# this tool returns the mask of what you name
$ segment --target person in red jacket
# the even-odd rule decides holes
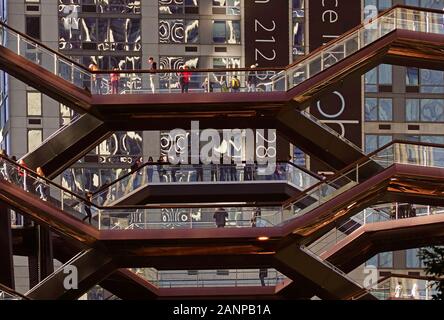
[[[111,94],[118,94],[118,90],[119,84],[120,74],[116,72],[110,74],[111,90]],[[117,67],[115,67],[114,66],[113,71],[119,70]]]
[[[191,75],[191,72],[188,71],[189,67],[185,65],[184,68],[185,71],[181,72],[180,77],[181,92],[184,93],[184,92],[188,92],[190,79]]]

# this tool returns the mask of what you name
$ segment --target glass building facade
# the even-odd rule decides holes
[[[186,65],[192,68],[232,68],[245,66],[244,0],[56,0],[43,2],[38,0],[25,0],[25,20],[11,24],[34,37],[50,44],[56,49],[87,67],[93,62],[101,69],[146,69],[148,56],[153,56],[161,69],[178,69]],[[416,141],[444,143],[444,131],[442,127],[444,120],[444,72],[440,71],[394,66],[382,64],[362,76],[363,97],[362,101],[363,137],[363,148],[367,154],[395,139],[406,139]],[[146,161],[150,155],[156,160],[162,151],[161,141],[162,132],[131,131],[127,132],[116,132],[89,152],[85,157],[64,172],[61,179],[63,185],[78,193],[92,191],[126,173],[138,157]],[[54,103],[32,88],[26,86],[22,91],[11,92],[8,87],[8,77],[0,71],[0,103],[1,147],[18,156],[32,150],[54,131],[55,127],[47,129],[44,124]],[[289,58],[296,62],[310,51],[306,38],[307,30],[316,26],[308,26],[309,0],[290,0],[289,5],[290,45]],[[24,95],[26,110],[15,118],[40,119],[42,125],[26,125],[17,129],[26,130],[25,151],[19,143],[9,144],[9,94]],[[416,249],[406,251],[381,253],[367,262],[382,269],[417,268],[421,264],[416,257]],[[376,6],[380,12],[396,4],[404,4],[444,10],[444,0],[362,0],[362,6]],[[68,125],[76,114],[66,106],[57,104],[57,126]],[[293,148],[294,161],[301,166],[309,166],[307,158],[300,149]],[[7,0],[0,0],[1,18],[4,22],[8,17]],[[190,88],[201,87],[201,80],[191,78]],[[160,86],[167,88],[170,82],[160,80]],[[57,28],[56,36],[51,38],[51,27]],[[150,139],[157,134],[158,139]]]
[[[8,78],[6,74],[2,71],[0,71],[0,129],[1,127],[0,138],[1,140],[0,147],[5,150],[9,151],[9,144],[8,142],[9,138],[9,134],[7,126],[8,116],[9,118],[8,99]],[[7,0],[0,0],[0,21],[7,22]],[[6,41],[6,39],[2,39],[1,41]]]
[[[142,26],[141,1],[129,0],[110,1],[70,0],[60,0],[58,7],[58,50],[87,67],[92,63],[96,64],[99,69],[108,70],[115,68],[122,69],[142,69]],[[142,132],[114,132],[112,136],[90,151],[86,157],[71,168],[65,171],[62,177],[62,184],[76,192],[94,191],[102,184],[115,180],[119,175],[128,172],[121,167],[130,165],[143,156],[142,147]],[[60,111],[61,125],[69,124],[74,115],[70,109],[60,104]],[[108,90],[106,78],[102,80],[102,90]]]

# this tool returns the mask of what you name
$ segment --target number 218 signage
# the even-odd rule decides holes
[[[289,62],[289,40],[288,36],[289,30],[289,7],[288,0],[245,0],[245,64],[247,67],[257,63],[259,67],[269,67],[286,66]]]

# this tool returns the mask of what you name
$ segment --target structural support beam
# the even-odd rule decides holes
[[[34,241],[36,245],[32,255],[28,256],[28,263],[29,281],[30,289],[36,285],[45,278],[54,272],[53,252],[52,243],[51,233],[48,227],[40,226],[35,227]]]
[[[53,252],[51,231],[48,227],[38,226],[38,237],[39,245],[38,249],[39,267],[40,280],[45,278],[54,272]]]
[[[42,300],[68,300],[77,299],[87,292],[91,287],[100,282],[112,273],[115,269],[110,256],[96,249],[89,249],[78,254],[48,277],[42,281],[36,286],[26,293],[27,298]]]
[[[12,242],[11,221],[10,216],[10,212],[8,208],[5,204],[0,204],[0,271],[0,283],[4,285],[13,289],[15,288],[14,277],[13,249]]]
[[[297,278],[302,277],[314,285],[317,291],[312,294],[324,299],[339,299],[343,300],[354,299],[358,297],[363,299],[375,299],[371,294],[367,294],[363,288],[337,269],[323,261],[314,255],[309,254],[306,250],[302,249],[297,243],[293,243],[277,252],[275,258],[279,265],[279,269],[285,273],[297,283]]]
[[[327,127],[313,118],[305,116],[293,105],[285,106],[276,116],[277,120],[277,128],[281,134],[287,138],[291,142],[303,150],[319,159],[328,166],[337,170],[344,168],[347,164],[355,162],[365,156],[362,151],[352,144],[338,138],[338,134],[333,130],[320,130],[321,127]]]
[[[117,296],[121,299],[126,300],[152,300],[158,298],[158,289],[151,283],[132,272],[127,269],[119,269],[104,280],[98,284],[108,291],[109,291]]]
[[[22,158],[29,168],[35,169],[41,167],[47,177],[54,178],[62,172],[79,158],[88,152],[92,148],[107,137],[112,133],[107,128],[104,122],[87,113],[79,117],[44,141],[38,148],[27,154]]]

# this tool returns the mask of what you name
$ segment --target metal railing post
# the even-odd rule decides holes
[[[74,65],[75,64],[71,63],[71,83],[74,84]]]
[[[191,208],[189,213],[190,225],[190,229],[194,228],[193,227],[193,224],[192,219]]]
[[[288,70],[284,70],[284,76],[285,86],[284,84],[285,91],[288,91],[289,84],[290,78],[288,73],[290,72]]]
[[[21,55],[20,50],[21,52],[20,47],[21,37],[18,33],[17,36],[17,54],[20,55]]]
[[[324,69],[324,51],[321,51],[321,73]]]
[[[54,55],[54,74],[58,76],[58,65],[57,61],[58,63],[57,57],[58,56]]]
[[[359,164],[356,164],[356,182],[359,183]]]

